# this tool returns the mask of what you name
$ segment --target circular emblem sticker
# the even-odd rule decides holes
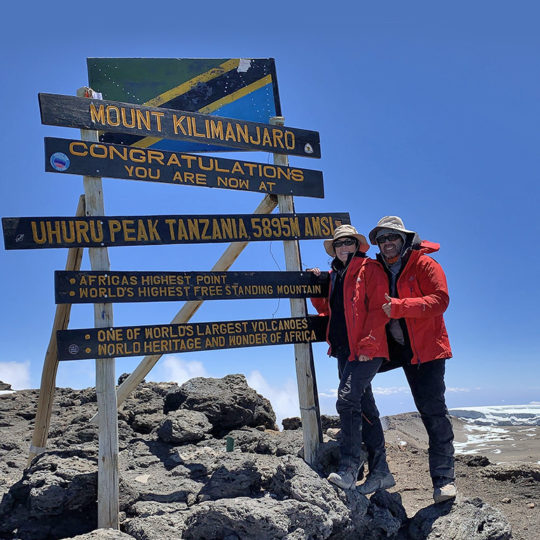
[[[77,354],[79,351],[79,346],[75,344],[70,344],[68,348],[69,353],[73,355]]]
[[[310,143],[306,143],[304,149],[304,151],[308,154],[312,154],[313,152],[313,148]]]
[[[70,161],[67,155],[61,152],[57,152],[52,154],[50,158],[50,162],[52,167],[56,170],[62,172],[68,169],[70,165]]]

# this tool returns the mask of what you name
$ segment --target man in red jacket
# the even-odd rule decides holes
[[[369,234],[370,243],[379,246],[378,260],[382,263],[388,276],[390,294],[381,308],[390,320],[386,326],[390,361],[379,370],[384,371],[397,367],[403,367],[415,402],[429,437],[429,466],[434,490],[433,497],[436,504],[456,497],[454,466],[453,430],[445,401],[445,362],[452,354],[443,318],[443,314],[449,303],[449,297],[445,274],[439,264],[426,254],[438,251],[439,244],[419,240],[417,233],[406,229],[402,220],[396,216],[385,216]],[[364,429],[369,432],[370,426],[364,422]]]

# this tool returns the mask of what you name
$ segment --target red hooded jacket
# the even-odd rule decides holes
[[[391,319],[404,318],[408,332],[413,355],[411,364],[423,363],[437,359],[450,358],[452,354],[446,329],[443,318],[443,314],[449,303],[449,296],[446,278],[441,266],[433,259],[425,254],[439,251],[439,244],[423,240],[417,247],[413,248],[407,261],[397,280],[397,290],[398,298],[392,298]]]
[[[373,259],[361,257],[353,257],[345,275],[343,286],[344,310],[350,351],[349,362],[357,359],[361,354],[370,358],[379,357],[388,358],[388,348],[385,327],[388,320],[382,309],[382,305],[386,302],[384,294],[388,292],[388,279],[381,264]],[[331,317],[330,300],[335,280],[331,269],[330,274],[330,284],[328,298],[311,298],[312,303],[320,315]],[[329,344],[328,335],[329,323],[326,336]],[[330,347],[328,354],[332,352]]]

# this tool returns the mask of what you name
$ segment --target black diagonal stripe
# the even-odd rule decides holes
[[[236,68],[206,82],[198,84],[189,91],[164,103],[159,107],[192,112],[197,112],[202,108],[255,82],[270,74],[275,78],[275,72],[272,61],[255,61],[247,72],[239,72]],[[118,133],[103,133],[100,137],[101,142],[129,145],[134,145],[144,137]],[[274,84],[274,92],[278,86]],[[275,100],[279,103],[279,97]]]
[[[194,112],[259,80],[270,74],[268,63],[259,62],[245,72],[240,72],[236,69],[227,72],[220,76],[205,82],[198,83],[195,87],[183,94],[174,98],[163,106],[169,108]]]

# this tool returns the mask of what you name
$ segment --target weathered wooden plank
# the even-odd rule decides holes
[[[157,107],[151,107],[119,102],[53,94],[39,93],[41,120],[43,124],[123,133],[172,139],[186,140],[219,145],[227,147],[317,158],[321,157],[319,136],[318,132],[295,128],[279,126]]]
[[[41,380],[39,396],[32,438],[27,465],[29,466],[33,458],[46,450],[46,446],[50,424],[58,365],[57,352],[56,331],[62,329],[67,329],[71,312],[71,305],[59,305],[56,309],[50,340],[45,356]],[[65,267],[67,271],[77,271],[80,267],[84,249],[78,248],[68,249],[68,254]],[[85,197],[81,194],[75,215],[82,217],[85,213]]]
[[[98,527],[118,529],[119,525],[118,438],[118,419],[115,386],[115,359],[110,357],[105,358],[94,355],[96,368],[96,395],[100,417],[98,439]],[[83,176],[83,183],[85,194],[86,214],[90,220],[92,216],[101,216],[105,214],[105,210],[101,177]],[[102,245],[89,248],[89,257],[92,271],[110,271],[110,265],[107,248]],[[113,307],[111,303],[94,303],[94,322],[96,329],[113,326]],[[98,131],[91,131],[81,130],[81,138],[86,141],[96,142],[98,138]],[[80,95],[87,95],[89,89],[81,88],[76,92]]]
[[[298,393],[303,432],[304,448],[304,459],[309,464],[314,464],[319,446],[322,441],[322,432],[316,382],[316,378],[311,343],[298,343],[294,346]],[[286,269],[290,271],[302,269],[300,250],[298,239],[283,241]],[[292,317],[303,317],[307,315],[307,308],[305,299],[291,298],[290,303]],[[293,196],[278,196],[279,212],[286,214],[295,212]],[[274,163],[280,165],[288,165],[288,156],[274,153]],[[284,125],[284,117],[279,116],[272,118],[271,122],[276,125]]]
[[[73,247],[91,247],[207,243],[331,238],[335,228],[344,223],[350,223],[349,213],[330,213],[328,214],[282,214],[278,216],[245,214],[233,215],[196,215],[108,216],[79,218],[71,217],[42,217],[2,218],[5,249],[31,249]]]
[[[138,356],[146,354],[163,354],[270,345],[319,342],[326,339],[327,318],[319,316],[306,317],[191,323],[179,324],[80,329],[58,331],[57,336],[59,360],[75,360],[95,358]]]
[[[118,303],[129,302],[181,301],[204,300],[278,298],[296,298],[323,297],[328,294],[328,272],[316,277],[312,272],[279,272],[275,271],[249,272],[153,272],[135,271],[127,272],[55,271],[55,295],[56,303],[63,304],[106,302]]]
[[[87,175],[179,185],[215,188],[276,194],[285,194],[323,198],[324,193],[322,172],[315,170],[198,155],[113,144],[46,137],[45,142],[45,171],[78,175]]]

